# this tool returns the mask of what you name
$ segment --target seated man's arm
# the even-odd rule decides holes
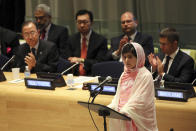
[[[57,66],[59,58],[59,55],[58,50],[56,46],[56,45],[53,44],[50,48],[48,48],[47,60],[46,61],[45,59],[46,63],[41,62],[37,60],[35,68],[35,72],[56,72],[57,70]]]
[[[177,82],[186,83],[192,82],[192,80],[194,69],[194,62],[192,58],[191,58],[187,60],[182,67],[183,68],[181,68],[178,70],[177,71],[179,72],[179,76],[177,77],[175,77],[166,73],[165,74],[163,78],[165,81]]]

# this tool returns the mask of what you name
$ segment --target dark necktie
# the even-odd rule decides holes
[[[168,56],[166,58],[166,62],[164,66],[164,72],[166,73],[168,69],[169,61],[171,58],[172,57]]]
[[[132,42],[132,38],[130,37],[128,37],[128,43],[131,39]]]
[[[37,49],[33,48],[31,50],[34,56],[36,56],[36,50]]]
[[[44,29],[41,33],[40,39],[44,40],[46,32]]]
[[[87,51],[86,42],[86,37],[83,37],[82,42],[81,54],[81,58],[84,58],[85,59],[87,55]],[[82,64],[84,63],[80,64],[79,69],[80,76],[81,75],[85,75],[84,64]]]

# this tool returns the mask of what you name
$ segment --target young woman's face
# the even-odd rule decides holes
[[[125,66],[129,69],[132,69],[136,67],[137,59],[132,53],[124,53],[122,56],[123,62]]]

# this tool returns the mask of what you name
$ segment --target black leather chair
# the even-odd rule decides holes
[[[98,76],[105,77],[110,76],[114,78],[119,78],[122,73],[124,69],[124,64],[122,62],[114,61],[106,61],[108,62],[103,62],[94,64],[92,67],[92,76]]]

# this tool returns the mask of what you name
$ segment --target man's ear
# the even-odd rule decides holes
[[[138,23],[137,19],[136,21],[135,19],[135,25],[137,28]]]
[[[178,41],[175,40],[174,43],[177,47],[178,45]]]

